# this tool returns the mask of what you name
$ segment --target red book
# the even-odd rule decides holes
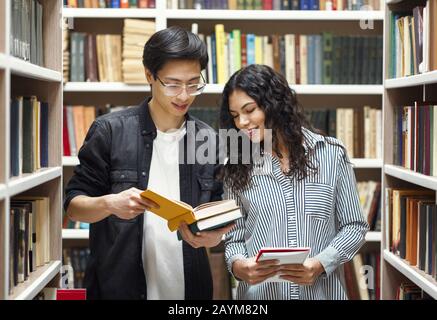
[[[71,156],[71,151],[69,141],[68,129],[67,118],[67,113],[65,105],[63,108],[63,148],[64,156]]]
[[[86,300],[86,289],[58,289],[56,295],[56,300]]]
[[[246,34],[241,33],[241,67],[246,67],[247,65],[247,43]]]

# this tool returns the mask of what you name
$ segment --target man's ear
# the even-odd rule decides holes
[[[150,84],[152,84],[154,80],[153,74],[146,68],[145,69],[145,73],[147,81]]]

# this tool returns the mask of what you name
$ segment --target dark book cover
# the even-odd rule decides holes
[[[41,102],[40,113],[40,157],[41,167],[49,167],[49,107],[47,102]]]
[[[20,128],[19,119],[19,103],[18,99],[14,98],[11,102],[10,121],[10,156],[11,176],[18,176],[20,167],[19,150],[20,146],[19,145]]]

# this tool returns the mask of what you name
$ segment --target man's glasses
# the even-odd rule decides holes
[[[177,96],[183,92],[181,91],[185,89],[188,95],[193,96],[200,95],[203,91],[206,85],[205,80],[202,74],[200,74],[203,82],[195,84],[170,84],[164,83],[157,75],[156,77],[164,88],[164,95],[172,97]]]

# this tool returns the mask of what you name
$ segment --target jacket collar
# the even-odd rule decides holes
[[[157,134],[157,130],[153,120],[150,114],[149,105],[149,103],[152,98],[153,97],[148,97],[148,98],[144,100],[140,106],[140,132],[143,136],[150,135],[152,135],[154,139],[155,138]],[[187,113],[185,116],[186,121],[185,122],[185,127],[187,123],[187,122],[191,120],[192,121],[196,121]]]

